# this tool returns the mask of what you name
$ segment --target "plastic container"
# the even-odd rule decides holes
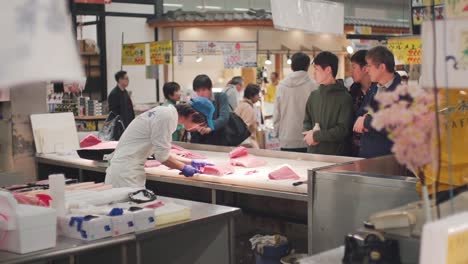
[[[281,264],[281,258],[289,254],[289,243],[284,243],[276,247],[274,246],[264,246],[263,249],[263,253],[260,253],[256,247],[255,252],[256,264]]]

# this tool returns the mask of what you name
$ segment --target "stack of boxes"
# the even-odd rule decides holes
[[[91,116],[98,116],[103,115],[103,108],[102,103],[101,103],[96,100],[88,100],[87,103],[86,115]]]

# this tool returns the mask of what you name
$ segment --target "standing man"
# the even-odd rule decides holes
[[[186,159],[170,153],[171,145],[171,135],[175,131],[178,124],[182,124],[186,130],[191,131],[204,127],[213,127],[212,119],[214,108],[212,104],[207,98],[193,98],[189,105],[185,103],[174,106],[173,105],[156,107],[138,116],[124,132],[115,150],[106,173],[105,183],[110,184],[114,187],[128,187],[145,188],[146,174],[144,168],[144,164],[150,154],[154,154],[155,158],[163,164],[170,168],[180,170],[183,175],[187,177],[191,177],[196,173],[200,173],[199,169],[207,165],[205,161]]]
[[[304,111],[309,94],[316,89],[316,86],[309,76],[308,71],[310,64],[310,56],[300,52],[293,55],[291,59],[292,61],[291,67],[293,72],[279,83],[274,104],[274,109],[273,120],[275,132],[279,139],[281,150],[284,151],[300,152],[307,153],[307,146],[304,142],[301,134],[303,126],[302,123],[304,119]]]
[[[163,89],[163,93],[166,100],[166,102],[162,105],[166,106],[171,105],[176,106],[177,102],[179,102],[181,98],[181,89],[179,84],[175,82],[168,82],[164,84]],[[181,141],[184,130],[182,124],[178,124],[176,131],[173,133],[172,138],[173,141]]]
[[[223,91],[227,95],[229,103],[230,109],[231,111],[235,111],[241,98],[243,97],[244,83],[244,79],[240,76],[236,76],[231,79],[227,86]]]
[[[314,60],[314,77],[317,83],[320,84],[319,89],[312,92],[308,99],[306,107],[304,123],[304,141],[309,145],[308,152],[316,154],[335,155],[345,156],[349,155],[350,149],[353,114],[353,106],[352,99],[346,88],[335,80],[338,69],[338,57],[330,52],[325,51],[318,54]],[[313,129],[317,123],[320,127],[320,130]]]
[[[229,120],[230,114],[230,108],[227,95],[223,92],[219,93],[212,93],[212,80],[206,75],[203,74],[196,76],[193,82],[193,89],[197,95],[197,96],[207,98],[214,104],[213,127],[202,127],[196,132],[191,132],[191,138],[190,142],[194,143],[219,145],[221,143],[216,140],[215,135],[211,135],[213,132],[220,131],[226,126]]]
[[[352,97],[353,101],[353,109],[355,114],[354,121],[360,116],[364,114],[359,112],[358,111],[363,103],[365,97],[369,90],[372,85],[368,71],[368,67],[366,59],[367,50],[359,50],[351,57],[352,71],[352,77],[354,81],[350,88],[350,93]],[[359,153],[361,133],[354,132],[352,138],[352,146],[351,155],[358,157]]]
[[[109,111],[116,115],[119,115],[124,125],[126,129],[134,118],[135,118],[135,114],[133,108],[133,104],[131,99],[126,89],[129,83],[129,79],[126,71],[120,71],[115,74],[115,78],[117,85],[111,92],[108,97],[108,101]]]
[[[392,52],[385,47],[379,46],[368,51],[366,58],[368,66],[368,71],[371,81],[377,83],[374,87],[371,87],[363,103],[358,111],[359,116],[354,125],[354,132],[361,133],[361,144],[359,157],[369,158],[387,155],[391,154],[391,150],[393,143],[388,137],[387,132],[383,130],[379,131],[374,129],[371,125],[372,121],[372,115],[368,113],[366,109],[370,107],[376,112],[379,108],[379,104],[374,98],[376,93],[394,91],[401,82],[401,78],[395,71],[395,61]]]

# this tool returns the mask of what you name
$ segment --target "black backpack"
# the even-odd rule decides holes
[[[201,135],[198,133],[192,133],[192,143],[197,143],[214,145],[229,146],[238,146],[249,137],[251,134],[247,126],[243,120],[239,116],[233,112],[230,112],[229,120],[227,124],[221,130],[214,131],[209,134],[205,135]],[[214,117],[215,119],[219,117],[219,108],[220,110],[219,100],[215,100],[215,109]],[[219,94],[215,94],[215,97],[220,95]]]

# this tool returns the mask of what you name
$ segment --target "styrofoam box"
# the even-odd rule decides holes
[[[135,211],[130,211],[127,209],[124,211],[128,214],[133,215],[135,231],[141,231],[149,229],[154,228],[156,224],[154,212],[154,209],[144,208],[143,209]]]
[[[110,217],[106,216],[96,215],[92,215],[92,218],[82,222],[80,228],[77,221],[72,221],[72,217],[86,217],[83,215],[67,215],[64,217],[58,217],[58,223],[59,235],[72,238],[89,241],[95,240],[112,236],[112,223]]]
[[[112,229],[112,236],[117,236],[121,235],[135,232],[135,229],[134,218],[133,214],[129,214],[128,212],[124,212],[122,215],[110,216],[109,217],[111,221]]]
[[[12,230],[3,231],[5,236],[0,241],[0,250],[4,250],[22,254],[36,251],[56,247],[56,225],[57,221],[55,209],[35,206],[18,204],[16,208],[16,215],[14,221],[16,221],[16,227]]]

